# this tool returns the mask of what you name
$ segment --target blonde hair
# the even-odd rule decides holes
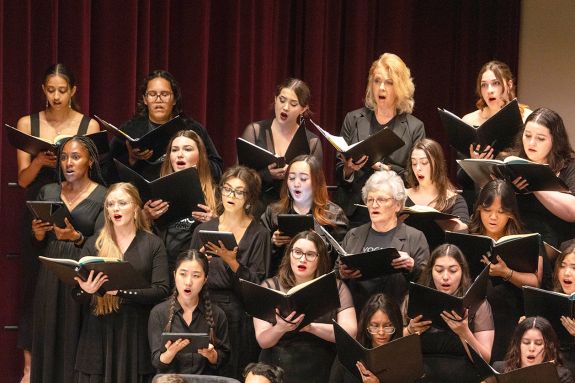
[[[99,256],[106,258],[123,259],[123,255],[117,244],[112,219],[106,211],[105,213],[105,222],[103,227],[95,242],[95,247]],[[142,207],[142,202],[137,189],[134,185],[124,182],[111,185],[106,194],[104,202],[104,206],[106,206],[110,194],[116,191],[123,191],[129,195],[131,201],[136,207],[134,219],[134,224],[137,231],[146,231],[150,232],[150,225],[143,212]],[[120,297],[109,295],[104,295],[103,297],[95,296],[92,301],[94,315],[105,315],[119,310],[120,302]]]
[[[409,69],[399,56],[391,53],[383,53],[378,59],[373,62],[369,71],[365,97],[365,106],[371,110],[375,109],[376,103],[374,95],[372,91],[372,83],[376,69],[380,67],[386,71],[393,82],[396,95],[396,103],[395,108],[398,113],[412,113],[414,106],[414,94],[415,86]]]

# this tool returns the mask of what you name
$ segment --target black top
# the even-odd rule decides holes
[[[556,366],[559,379],[560,383],[574,383],[575,381],[572,374],[570,370],[562,366]],[[497,361],[493,363],[493,368],[499,372],[502,373],[505,369],[505,361]]]
[[[151,308],[168,295],[168,277],[166,253],[162,241],[154,234],[144,231],[138,231],[123,255],[123,260],[129,262],[150,284],[150,288],[126,290],[119,290],[117,296],[122,298],[118,312],[97,316],[92,313],[91,296],[80,289],[75,290],[76,299],[84,302],[84,318],[76,358],[76,370],[86,375],[103,375],[104,381],[128,382],[135,381],[138,377],[153,374],[155,370],[151,363],[151,356],[148,344],[148,319]],[[99,256],[95,246],[95,236],[86,241],[81,256]]]
[[[265,277],[269,268],[270,246],[270,239],[268,231],[260,224],[254,220],[252,220],[238,244],[237,260],[240,266],[234,274],[227,264],[219,257],[213,257],[210,262],[210,268],[208,276],[207,286],[212,290],[225,290],[236,289],[239,278],[256,283],[261,283]],[[218,231],[219,223],[219,218],[214,218],[197,226],[194,232],[190,247],[193,249],[198,249],[202,246],[202,242],[199,236],[199,230],[207,230]]]
[[[263,120],[258,122],[250,123],[240,137],[256,145],[273,153],[276,153],[271,128],[273,120]],[[262,182],[262,191],[263,207],[259,210],[257,215],[261,214],[266,206],[270,203],[278,200],[281,187],[282,181],[273,179],[268,169],[259,171]],[[318,136],[306,129],[306,134],[308,139],[310,150],[310,154],[317,158],[321,164],[323,161],[323,154],[322,145]]]
[[[149,342],[152,355],[152,363],[159,373],[204,374],[217,374],[218,368],[227,362],[230,352],[230,346],[228,338],[228,327],[225,314],[217,305],[211,304],[215,328],[214,333],[216,340],[214,347],[217,352],[217,361],[215,365],[211,365],[206,358],[197,353],[189,352],[184,349],[178,352],[170,364],[165,364],[160,361],[160,354],[166,350],[162,341],[161,336],[168,321],[171,299],[154,306],[150,314],[148,329]],[[169,332],[178,333],[209,333],[209,326],[205,318],[205,308],[202,301],[193,311],[191,323],[188,325],[183,317],[183,309],[176,299],[175,306],[175,312]]]
[[[212,175],[216,183],[221,176],[223,168],[223,161],[205,128],[198,122],[190,118],[184,117],[182,119],[188,129],[193,131],[199,135],[205,145]],[[161,125],[153,123],[146,116],[137,116],[123,124],[119,129],[126,133],[131,137],[138,138]],[[158,178],[161,165],[161,161],[152,164],[145,161],[137,161],[133,168],[147,179],[152,180]],[[125,141],[115,136],[110,143],[110,156],[117,159],[128,165],[128,152],[126,146]],[[111,181],[117,182],[117,175],[112,169],[110,172]],[[108,165],[113,167],[113,164]]]
[[[347,232],[349,224],[346,216],[341,208],[334,203],[328,201],[327,211],[329,220],[336,226],[326,225],[322,225],[337,241],[341,241]],[[279,213],[269,204],[261,217],[261,221],[264,227],[272,234],[278,229],[278,217]],[[284,254],[286,246],[275,246],[272,242],[271,253],[271,262],[268,274],[268,276],[275,276]],[[318,234],[322,235],[319,229],[319,223],[314,219],[314,229]],[[298,214],[291,205],[289,209],[285,214]]]
[[[385,125],[380,125],[375,118],[374,111],[364,107],[348,113],[344,120],[340,134],[349,145],[363,140],[387,126],[399,137],[406,143],[406,144],[381,161],[389,166],[398,174],[402,174],[409,158],[410,153],[414,143],[426,136],[423,122],[410,114],[403,113],[396,116]],[[353,204],[361,203],[361,189],[367,180],[373,173],[373,168],[365,167],[354,173],[352,181],[348,182],[343,177],[343,162],[338,158],[336,165],[336,177],[339,187],[336,201],[344,210],[347,216],[351,217],[355,212],[357,207]]]
[[[575,237],[575,232],[574,225],[559,218],[544,207],[542,203],[531,193],[529,194],[518,194],[517,199],[522,222],[530,232],[539,232],[542,236],[542,240],[558,248],[560,243]],[[571,160],[559,173],[559,178],[565,182],[571,192],[575,194],[575,160]]]

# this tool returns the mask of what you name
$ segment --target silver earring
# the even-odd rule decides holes
[[[49,102],[47,98],[46,100],[45,109],[49,109]]]

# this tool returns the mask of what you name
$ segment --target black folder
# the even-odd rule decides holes
[[[114,290],[134,289],[147,288],[150,284],[144,279],[142,275],[133,268],[131,264],[125,261],[112,260],[100,257],[84,257],[78,261],[71,259],[51,258],[39,256],[39,260],[50,270],[64,283],[71,285],[75,285],[78,283],[73,278],[77,276],[83,280],[87,279],[91,270],[94,270],[94,278],[100,271],[108,276],[108,281],[101,286],[105,291]]]
[[[275,309],[278,308],[281,316],[285,318],[294,310],[298,315],[305,314],[304,318],[296,330],[300,329],[323,315],[339,308],[340,304],[335,272],[333,271],[308,282],[294,287],[285,293],[272,289],[241,279],[240,280],[240,291],[244,304],[246,312],[255,317],[268,322],[275,324]]]
[[[303,231],[309,230],[314,228],[314,220],[313,215],[309,214],[308,215],[292,214],[279,214],[277,218],[278,218],[278,228],[282,235],[288,236],[292,237],[299,233]]]
[[[311,121],[318,130],[337,151],[343,154],[346,159],[351,158],[355,161],[359,160],[364,155],[370,156],[366,164],[368,167],[381,160],[406,144],[405,142],[393,132],[390,128],[386,127],[362,141],[349,145],[342,136],[334,136]]]
[[[365,348],[345,331],[335,320],[333,320],[336,345],[339,361],[353,374],[361,381],[361,377],[356,365],[356,361],[361,361],[367,369],[377,376],[380,382],[391,383],[410,383],[415,381],[423,375],[423,361],[419,336],[415,334],[399,338],[388,343],[375,348]],[[396,331],[402,331],[402,329],[396,329]]]
[[[114,159],[121,180],[134,184],[138,189],[143,201],[162,199],[170,204],[169,209],[159,218],[155,222],[156,225],[163,227],[182,218],[190,216],[192,211],[199,211],[198,204],[205,204],[204,196],[196,169],[192,167],[184,170],[178,171],[157,179],[153,181],[149,181],[139,174],[119,161]]]
[[[238,159],[238,163],[258,171],[266,168],[271,164],[276,163],[278,168],[290,163],[295,158],[300,155],[310,154],[311,152],[304,122],[302,122],[293,137],[288,147],[284,156],[279,156],[240,137],[236,138],[236,143]]]
[[[562,344],[573,344],[573,338],[562,324],[560,320],[561,316],[575,318],[575,296],[552,291],[543,290],[535,287],[524,286],[523,291],[525,315],[529,317],[534,316],[541,316],[547,319],[551,324],[560,339]]]
[[[41,152],[50,151],[55,154],[57,153],[59,145],[59,141],[55,143],[51,143],[43,139],[25,133],[7,124],[5,124],[8,140],[11,145],[34,156]],[[105,153],[109,151],[109,147],[107,135],[106,131],[101,131],[85,135],[90,138],[95,144],[99,154]],[[63,135],[59,138],[69,137],[69,135]]]
[[[496,256],[499,255],[510,268],[518,272],[533,273],[537,272],[541,237],[539,233],[507,236],[503,237],[497,242],[487,236],[446,231],[445,236],[446,243],[454,244],[461,250],[467,259],[472,277],[476,277],[486,265],[481,262],[482,255],[486,255],[492,263],[497,263]]]
[[[198,349],[207,348],[209,347],[209,335],[206,333],[182,333],[164,332],[161,334],[162,344],[166,344],[168,340],[173,342],[179,339],[187,339],[191,342],[185,347],[182,349],[188,352],[197,353]]]
[[[399,252],[394,248],[385,248],[363,253],[352,254],[348,254],[342,247],[324,227],[320,225],[319,228],[327,240],[339,255],[339,261],[343,264],[350,268],[360,270],[362,276],[356,280],[366,280],[404,271],[404,269],[396,269],[391,264],[392,260],[400,257]]]
[[[505,149],[513,146],[513,141],[521,128],[523,123],[517,100],[515,98],[479,127],[474,127],[466,123],[460,118],[447,110],[438,108],[439,115],[450,145],[463,155],[469,158],[469,146],[480,144],[482,150],[488,145],[494,148],[494,155]]]
[[[488,378],[493,377],[497,383],[558,383],[560,382],[555,364],[551,362],[547,362],[531,366],[518,369],[505,373],[500,373],[488,364],[473,347],[467,344],[471,357],[471,360],[481,380],[485,380]]]
[[[215,245],[219,246],[219,241],[222,241],[226,249],[231,250],[238,246],[235,238],[232,232],[227,232],[204,230],[199,230],[199,236],[204,247],[207,249],[208,241]],[[217,254],[210,252],[210,254],[217,256]]]
[[[66,205],[60,201],[26,201],[27,206],[36,220],[38,219],[52,224],[62,228],[66,226],[65,221],[65,217],[72,223],[72,219]]]
[[[106,129],[119,138],[129,141],[133,148],[137,148],[142,150],[149,149],[153,150],[153,155],[147,160],[152,162],[163,156],[166,152],[168,143],[177,132],[183,130],[189,130],[180,115],[176,116],[167,122],[161,125],[138,138],[131,137],[126,133],[110,123],[102,119],[99,116],[93,115]]]
[[[459,165],[479,187],[482,187],[494,178],[502,179],[511,182],[521,175],[528,183],[528,187],[517,192],[524,194],[536,191],[554,191],[570,193],[568,186],[559,178],[555,174],[548,165],[535,163],[528,160],[513,156],[511,156],[502,161],[498,160],[474,159],[457,160]]]
[[[450,312],[453,310],[463,317],[465,310],[468,309],[470,313],[474,313],[485,300],[489,278],[489,267],[485,266],[484,270],[480,274],[469,288],[463,297],[457,297],[437,290],[433,288],[410,282],[409,290],[408,317],[413,318],[419,315],[423,315],[423,320],[431,320],[434,327],[441,328],[449,328],[440,315],[444,311]]]

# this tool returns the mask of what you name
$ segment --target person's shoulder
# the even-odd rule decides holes
[[[372,115],[373,111],[364,106],[364,107],[359,108],[351,111],[346,114],[346,119],[349,118],[355,118],[368,117]]]
[[[410,127],[423,127],[423,122],[412,114],[410,113],[403,113],[397,116],[400,118],[398,119],[406,121]]]
[[[139,230],[137,234],[142,240],[147,242],[150,246],[157,247],[161,245],[162,247],[164,244],[162,240],[162,239],[152,232],[151,231],[143,230]]]
[[[18,130],[23,132],[27,134],[31,134],[31,117],[29,114],[18,119],[16,127]]]
[[[167,299],[157,304],[153,307],[151,311],[151,315],[155,314],[156,313],[167,313],[171,304],[171,297],[170,295]]]
[[[180,114],[180,117],[188,129],[194,130],[205,131],[206,131],[205,127],[198,121],[194,119],[183,114]]]

